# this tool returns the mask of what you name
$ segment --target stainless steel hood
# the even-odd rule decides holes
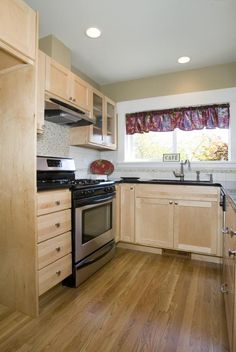
[[[56,123],[61,125],[65,125],[73,127],[78,126],[84,126],[89,125],[94,123],[94,122],[89,115],[89,113],[61,101],[57,99],[48,97],[45,103],[45,120],[51,122]]]

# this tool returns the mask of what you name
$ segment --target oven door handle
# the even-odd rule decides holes
[[[105,198],[92,200],[91,204],[100,203],[101,203],[111,200],[115,198],[115,195],[113,195]]]
[[[92,265],[91,264],[96,262],[97,261],[98,261],[103,258],[103,257],[107,255],[107,253],[111,251],[114,246],[114,241],[111,241],[113,242],[105,246],[104,251],[102,254],[97,257],[90,259],[89,258],[82,261],[78,267],[75,269],[79,270],[82,267],[84,267],[88,265]]]

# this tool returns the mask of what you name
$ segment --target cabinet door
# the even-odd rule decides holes
[[[37,132],[39,133],[43,133],[44,129],[44,117],[45,97],[45,91],[46,61],[46,56],[43,52],[39,50],[38,53],[38,57],[37,78],[36,82],[37,96]]]
[[[65,100],[69,100],[70,82],[70,71],[66,68],[58,63],[54,60],[47,56],[46,59],[46,90],[50,93],[59,97]],[[72,96],[71,99],[72,101]]]
[[[93,125],[89,127],[90,134],[89,139],[90,142],[102,145],[104,142],[104,126],[103,122],[104,116],[103,110],[104,112],[104,99],[103,95],[96,91],[93,91],[92,95],[92,99],[93,115],[94,123]]]
[[[109,99],[105,97],[105,104],[104,121],[105,127],[104,125],[105,141],[106,145],[110,147],[111,148],[116,149],[116,127],[117,123],[116,114],[116,110],[115,103],[113,102]]]
[[[234,256],[229,255],[229,250],[236,250],[236,236],[232,235],[232,231],[236,231],[236,211],[233,207],[229,201],[227,201],[226,206],[226,229],[229,230],[224,233],[223,264],[223,283],[222,287],[224,294],[225,307],[227,327],[230,349],[230,351],[235,351],[236,345],[236,322],[234,322],[236,316],[235,312],[236,308],[235,301],[235,266],[236,262]]]
[[[213,255],[217,253],[218,220],[218,211],[217,202],[188,200],[179,200],[174,202],[174,248],[188,251]]]
[[[36,12],[27,5],[24,1],[20,0],[0,0],[0,41],[1,41],[20,52],[22,54],[34,60],[36,55]]]
[[[134,185],[130,184],[125,184],[127,185],[121,185],[120,188],[120,237],[121,241],[125,241],[129,242],[134,243],[134,204],[135,200],[134,196],[135,194],[135,190]]]
[[[173,248],[173,201],[167,199],[147,198],[136,198],[135,217],[135,230],[136,228],[135,241],[136,243],[160,247],[165,248]]]
[[[90,89],[87,83],[74,74],[72,72],[70,78],[71,81],[69,99],[76,105],[80,108],[84,109],[88,111],[91,111],[91,106]]]

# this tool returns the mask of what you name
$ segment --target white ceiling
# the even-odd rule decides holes
[[[28,4],[35,9],[39,10],[40,16],[40,37],[53,34],[72,50],[72,64],[101,85],[110,83],[183,70],[203,67],[236,61],[236,0],[25,0]],[[86,28],[91,26],[96,26],[102,30],[102,36],[96,40],[87,38],[84,33]],[[177,57],[186,55],[191,57],[191,63],[184,65],[177,64]]]

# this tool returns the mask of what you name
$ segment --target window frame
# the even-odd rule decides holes
[[[219,89],[213,90],[196,92],[149,98],[121,102],[117,103],[118,121],[118,149],[115,153],[115,157],[117,164],[123,167],[153,167],[166,168],[175,166],[174,164],[178,165],[178,163],[172,163],[148,161],[125,161],[125,150],[127,147],[126,141],[125,118],[126,113],[130,113],[138,111],[155,110],[158,106],[158,109],[168,109],[174,107],[179,107],[189,105],[200,105],[220,103],[226,101],[230,103],[230,115],[229,138],[229,155],[230,161],[206,161],[192,162],[196,167],[213,168],[227,168],[236,166],[236,138],[231,138],[236,132],[236,87],[232,88]]]

